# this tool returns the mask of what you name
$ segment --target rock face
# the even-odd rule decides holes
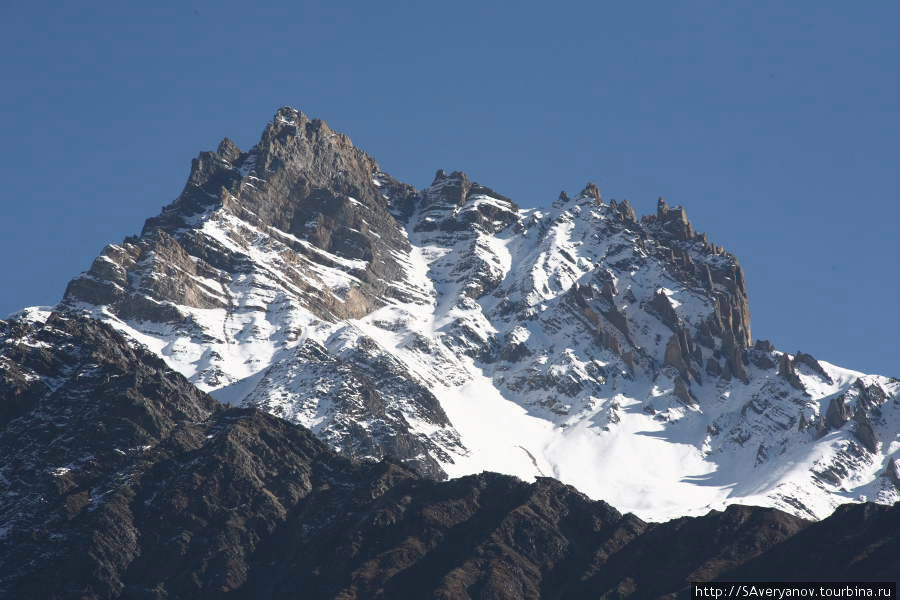
[[[323,331],[391,302],[421,301],[423,293],[405,278],[410,247],[405,230],[390,213],[383,187],[401,198],[412,190],[379,173],[374,161],[321,121],[311,120],[297,110],[280,108],[252,151],[242,152],[227,137],[215,152],[203,152],[193,163],[189,179],[182,194],[158,216],[147,221],[140,236],[106,248],[89,270],[69,283],[62,306],[87,308],[147,344],[204,391],[259,377],[275,362],[285,371],[298,363],[317,369],[317,360],[308,361],[297,352],[314,329]],[[305,421],[354,456],[378,458],[386,451],[436,477],[445,475],[432,456],[442,456],[442,449],[426,435],[410,431],[407,418],[432,425],[432,436],[446,439],[450,448],[460,443],[438,402],[410,382],[410,392],[387,402],[369,379],[356,385],[370,388],[363,408],[342,397],[324,424]],[[366,356],[365,363],[353,365],[353,358],[331,357],[359,373],[384,368],[378,357]],[[307,405],[293,414],[316,414],[319,398],[303,398]],[[275,406],[277,398],[256,395],[262,405]],[[359,437],[348,439],[346,426],[351,420]],[[403,377],[397,365],[391,364],[391,376]],[[272,383],[279,376],[270,372],[263,383]],[[249,385],[237,385],[246,394]],[[330,388],[335,395],[345,388]]]
[[[802,353],[791,356],[765,342],[753,343],[747,285],[738,259],[694,229],[684,209],[659,200],[656,213],[639,218],[628,201],[605,200],[594,183],[575,194],[562,193],[548,209],[527,209],[460,172],[438,171],[431,185],[421,191],[392,178],[344,135],[294,109],[281,108],[266,127],[258,144],[245,152],[229,139],[195,159],[185,190],[136,236],[106,248],[88,271],[73,279],[59,308],[99,319],[143,344],[199,388],[232,405],[259,407],[308,427],[332,448],[352,457],[375,460],[387,456],[434,480],[493,470],[532,479],[546,474],[648,519],[665,519],[741,502],[773,506],[806,517],[823,518],[839,504],[867,499],[890,504],[900,498],[885,468],[900,424],[900,385],[896,380],[844,370]]]
[[[900,506],[888,507],[870,503],[859,505],[845,505],[838,508],[832,516],[803,530],[775,548],[729,573],[727,579],[738,580],[757,580],[761,576],[773,581],[896,581],[900,566],[897,560],[900,543],[896,533],[900,527]]]
[[[0,596],[14,598],[277,599],[301,594],[304,598],[495,598],[669,598],[685,591],[689,582],[745,576],[890,580],[900,569],[896,535],[900,505],[891,508],[870,504],[845,507],[816,525],[774,509],[740,506],[661,524],[649,524],[548,477],[530,483],[490,472],[437,483],[391,461],[354,461],[334,452],[307,429],[254,408],[230,408],[219,404],[151,353],[103,322],[60,311],[0,323],[0,450],[5,458],[0,473],[6,492],[0,498]]]
[[[428,425],[452,431],[436,397],[422,384],[406,378],[406,372],[394,357],[382,351],[369,338],[355,340],[351,347],[331,345],[331,350],[310,340],[298,347],[293,359],[280,361],[265,371],[263,377],[245,403],[289,420],[314,423],[311,429],[332,447],[350,456],[380,459],[387,456],[404,461],[407,466],[426,476],[441,479],[443,472],[434,456],[445,461],[450,459],[444,450],[425,436],[392,435],[392,431],[406,432],[409,426],[400,407],[411,404],[420,415],[434,415]],[[311,389],[325,399],[300,405],[294,399],[300,394],[308,394]],[[458,439],[448,437],[443,443],[458,450],[462,449]],[[366,360],[357,360],[357,354],[363,354]],[[296,414],[297,410],[308,411],[304,414]]]

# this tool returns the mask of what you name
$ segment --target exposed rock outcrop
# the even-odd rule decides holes
[[[810,369],[824,381],[829,384],[834,384],[833,380],[827,373],[816,359],[812,355],[800,352],[797,352],[794,357],[794,362],[798,364],[802,364],[806,366]]]
[[[779,358],[779,366],[778,375],[785,379],[791,386],[798,390],[805,392],[806,389],[795,369],[794,361],[787,353],[782,353]]]
[[[858,417],[854,429],[854,434],[866,450],[872,453],[878,452],[880,445],[880,441],[868,417],[858,412]]]
[[[285,266],[275,274],[283,291],[302,300],[316,314],[327,319],[363,316],[385,302],[384,298],[409,299],[408,291],[394,284],[402,279],[403,267],[396,257],[409,252],[409,243],[379,188],[402,186],[381,173],[374,160],[353,146],[349,138],[293,109],[281,108],[263,133],[260,142],[248,152],[242,152],[227,137],[215,152],[203,152],[193,162],[188,182],[178,199],[145,224],[140,237],[127,239],[124,244],[108,246],[86,274],[73,280],[66,289],[65,303],[76,306],[79,302],[106,307],[122,318],[156,322],[178,321],[180,314],[172,305],[204,309],[229,307],[228,286],[238,277],[254,277],[254,265],[246,261],[240,250],[255,244],[262,233],[273,238],[259,250],[280,253]],[[347,272],[347,288],[341,292],[322,276],[321,266]],[[217,211],[224,231],[193,227],[199,220]]]
[[[885,474],[894,485],[896,487],[900,490],[900,458],[892,458],[888,460],[888,464],[885,470]]]
[[[828,425],[834,429],[839,429],[852,418],[853,414],[851,408],[846,403],[846,396],[843,394],[832,398],[828,406],[825,418]]]

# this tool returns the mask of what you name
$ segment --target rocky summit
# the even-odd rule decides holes
[[[895,531],[900,490],[900,380],[852,371],[753,338],[746,280],[737,258],[693,228],[685,209],[660,199],[655,213],[639,217],[627,200],[604,199],[596,184],[530,209],[459,172],[439,171],[422,191],[392,177],[345,135],[293,108],[281,108],[248,151],[228,139],[194,159],[184,191],[136,235],[105,247],[89,269],[72,280],[58,306],[28,308],[0,322],[0,596],[33,598],[279,598],[300,592],[311,598],[497,598],[666,597],[683,592],[687,582],[748,574],[784,577],[879,577],[897,571]],[[823,551],[826,544],[841,544],[841,558]],[[820,557],[802,565],[797,555]]]

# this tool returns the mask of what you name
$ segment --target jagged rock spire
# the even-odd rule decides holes
[[[240,149],[232,139],[225,137],[220,143],[217,148],[216,153],[228,162],[232,162],[240,158],[242,153]]]
[[[584,188],[581,193],[582,196],[593,198],[598,203],[602,201],[602,196],[600,191],[596,184],[592,182],[588,182]]]

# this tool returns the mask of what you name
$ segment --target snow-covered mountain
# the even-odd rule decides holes
[[[106,247],[87,272],[72,280],[58,309],[85,312],[141,342],[198,387],[233,405],[254,405],[308,427],[331,446],[355,457],[393,456],[428,477],[443,478],[490,470],[530,479],[550,475],[645,519],[660,520],[739,503],[773,506],[806,517],[823,518],[841,503],[865,500],[890,503],[900,499],[900,381],[846,370],[801,353],[788,354],[752,337],[746,283],[737,259],[693,229],[683,208],[660,202],[656,214],[638,219],[628,202],[605,201],[593,183],[571,197],[563,193],[548,210],[527,209],[460,173],[438,172],[431,186],[420,191],[391,177],[344,135],[292,108],[281,108],[253,148],[243,152],[229,139],[195,159],[185,190],[136,236]],[[13,320],[40,320],[42,312],[30,309]]]

